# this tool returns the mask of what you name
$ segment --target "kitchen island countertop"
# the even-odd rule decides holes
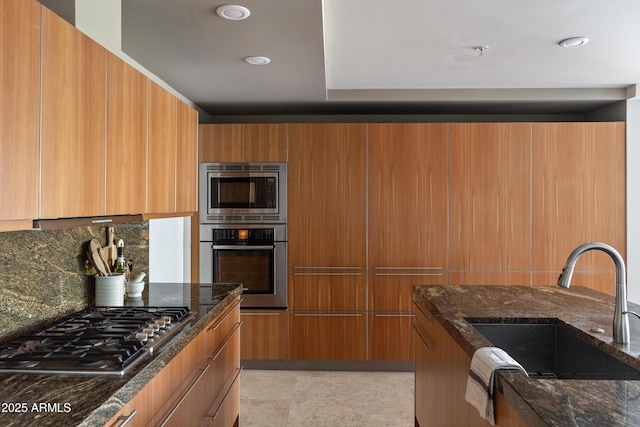
[[[492,344],[464,319],[472,318],[476,320],[501,318],[506,322],[511,322],[515,319],[555,319],[576,329],[584,338],[611,354],[640,369],[640,320],[630,315],[631,343],[626,346],[614,343],[612,337],[613,297],[576,285],[568,289],[548,286],[532,287],[526,286],[415,286],[414,293],[415,303],[428,309],[458,344],[471,358],[478,349]],[[513,371],[498,372],[498,387],[509,402],[530,426],[640,426],[640,381],[531,379],[522,373]],[[629,310],[638,311],[638,305],[630,304]],[[602,328],[604,333],[591,332],[592,328]]]
[[[108,421],[128,402],[208,324],[241,294],[241,287],[237,284],[197,284],[151,283],[146,288],[142,299],[134,302],[134,305],[163,306],[187,306],[196,313],[189,326],[179,338],[161,353],[150,358],[122,377],[98,376],[2,374],[0,380],[0,424],[7,427],[32,425],[45,426],[102,426]]]

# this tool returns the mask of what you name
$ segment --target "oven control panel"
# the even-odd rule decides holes
[[[213,243],[241,243],[245,242],[249,243],[256,242],[274,242],[274,228],[244,229],[239,228],[235,229],[213,229]]]

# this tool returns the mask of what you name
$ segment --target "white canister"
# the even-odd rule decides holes
[[[105,276],[95,275],[95,288],[96,306],[124,306],[125,286],[125,275],[122,273],[115,273],[109,276]]]

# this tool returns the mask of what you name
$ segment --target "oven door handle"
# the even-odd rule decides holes
[[[273,250],[275,246],[255,246],[235,245],[212,245],[213,250]]]

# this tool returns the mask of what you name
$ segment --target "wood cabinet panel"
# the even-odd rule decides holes
[[[206,422],[204,425],[208,427],[237,427],[239,422],[239,390],[240,386],[239,378],[236,378],[231,386],[225,399],[222,404],[212,416],[208,417]]]
[[[241,313],[242,324],[241,337],[241,359],[282,360],[287,359],[287,312],[282,310],[275,311],[257,310],[243,310]]]
[[[449,271],[449,284],[454,285],[521,285],[528,286],[531,282],[531,272],[527,271],[519,272],[493,271],[484,272],[482,271]]]
[[[289,309],[295,310],[330,311],[357,310],[366,310],[366,282],[364,272],[336,272],[318,273],[294,272],[289,274]]]
[[[413,307],[412,298],[414,285],[421,284],[427,285],[432,284],[448,284],[447,272],[443,270],[435,270],[431,273],[427,273],[419,270],[405,270],[402,275],[384,270],[369,273],[368,290],[369,305],[368,310],[385,311],[411,311]],[[425,274],[434,274],[432,277]]]
[[[244,132],[242,124],[217,124],[213,125],[199,125],[199,162],[242,162],[244,157],[244,150],[243,146]]]
[[[626,211],[627,207],[626,198],[626,179],[627,175],[626,160],[626,124],[623,122],[617,122],[615,125],[615,166],[616,188],[615,192],[616,206],[615,231],[615,247],[626,261],[626,248],[627,244],[626,231],[626,224],[627,218]]]
[[[571,286],[583,286],[613,296],[615,295],[615,272],[611,271],[591,272],[577,271],[573,273]],[[560,272],[532,272],[532,286],[557,286],[557,282]]]
[[[366,313],[309,313],[289,312],[289,325],[290,329],[289,340],[289,354],[291,360],[366,360],[366,334],[367,322]]]
[[[107,53],[107,122],[106,135],[107,139],[106,160],[106,215],[114,215],[146,213],[147,161],[147,80],[144,75],[111,53]]]
[[[4,0],[0,9],[0,80],[3,84],[0,99],[0,180],[2,187],[0,194],[0,220],[33,219],[38,217],[39,130],[40,74],[40,5],[35,1],[13,0]]]
[[[198,115],[197,111],[181,101],[176,100],[177,112],[176,166],[176,212],[193,212],[198,210],[197,203],[198,179],[198,157],[197,145]]]
[[[364,270],[366,263],[366,124],[290,124],[289,129],[289,208],[289,268],[304,266],[325,267],[357,267]]]
[[[216,419],[220,422],[219,418],[224,416],[223,407],[228,396],[232,383],[236,382],[240,369],[239,361],[240,359],[240,331],[239,318],[235,317],[237,327],[230,334],[219,349],[209,355],[209,366],[204,377],[204,381],[207,387],[204,393],[204,406],[207,418]]]
[[[148,149],[148,169],[147,212],[152,213],[166,213],[175,212],[176,204],[176,134],[177,130],[176,117],[176,98],[166,90],[155,83],[148,80],[148,136],[149,140]]]
[[[473,123],[473,124],[450,124],[450,149],[451,153],[450,168],[451,183],[450,210],[450,270],[530,270],[530,228],[531,123]]]
[[[369,268],[390,267],[432,267],[447,268],[447,182],[448,124],[419,124],[369,124],[369,207],[368,211],[369,231]]]
[[[244,124],[244,162],[287,162],[287,124]]]
[[[410,361],[414,360],[413,314],[410,311],[402,313],[377,312],[369,313],[368,338],[369,347],[368,356],[369,360],[402,361]]]
[[[532,130],[533,139],[532,234],[537,237],[533,240],[532,253],[533,271],[561,271],[570,252],[583,243],[594,241],[615,245],[616,171],[615,166],[615,123],[534,123]],[[599,251],[592,251],[580,257],[575,270],[613,270],[613,264],[609,256]]]
[[[40,193],[42,218],[95,216],[105,214],[105,130],[106,98],[106,50],[46,8],[42,8],[43,25],[42,42],[42,68],[47,71],[42,74],[42,112],[41,181],[46,186]]]

